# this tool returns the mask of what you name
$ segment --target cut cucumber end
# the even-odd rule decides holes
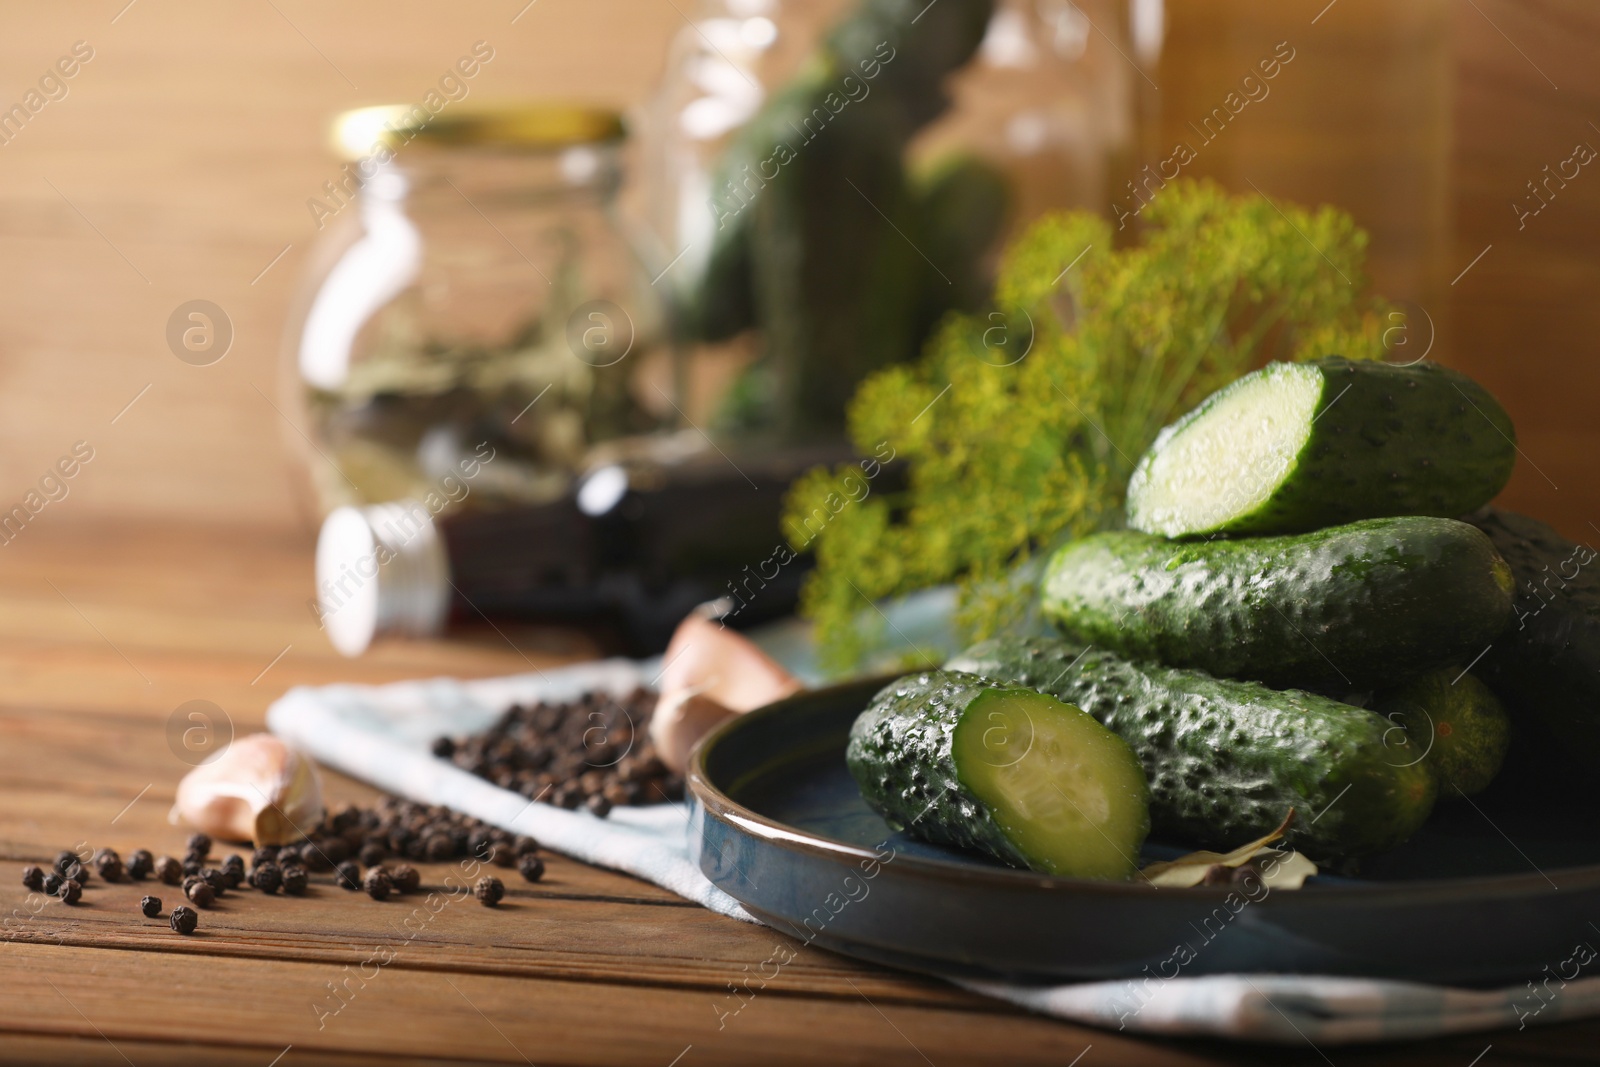
[[[1308,440],[1326,381],[1318,368],[1301,364],[1276,363],[1237,380],[1160,436],[1142,459],[1130,482],[1127,498],[1128,523],[1137,530],[1171,537],[1215,531],[1261,507],[1294,470],[1296,460]]]
[[[1136,871],[1139,850],[1149,829],[1148,788],[1143,770],[1128,744],[1082,710],[1041,694],[999,688],[983,694],[969,706],[953,733],[952,754],[962,784],[986,807],[1002,833],[1033,869],[1060,876],[1106,879],[1128,878]]]

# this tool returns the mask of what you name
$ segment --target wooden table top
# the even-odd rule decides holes
[[[772,1063],[1307,1064],[1466,1064],[1492,1044],[1487,1063],[1571,1061],[1600,1037],[1600,1021],[1380,1048],[1249,1047],[1197,1041],[1151,1041],[1032,1016],[930,980],[853,962],[761,928],[717,916],[647,883],[551,855],[541,883],[508,880],[508,900],[496,911],[463,899],[430,914],[419,895],[380,903],[336,889],[323,875],[304,899],[230,892],[187,939],[137,912],[142,892],[176,893],[91,879],[82,906],[30,903],[19,870],[81,844],[181,854],[186,830],[166,822],[183,764],[168,747],[167,724],[177,706],[193,698],[216,702],[240,734],[262,728],[265,707],[290,685],[387,680],[446,672],[479,676],[549,666],[586,654],[582,640],[558,631],[525,629],[446,642],[387,644],[357,662],[333,654],[305,609],[311,547],[298,538],[225,528],[103,525],[61,529],[0,556],[0,802],[0,898],[8,912],[0,955],[0,1062],[250,1064],[464,1062],[677,1065]],[[736,1015],[719,1020],[731,986],[782,944],[798,958]],[[329,773],[330,801],[369,800],[371,789]],[[423,865],[424,883],[438,886],[451,867]]]

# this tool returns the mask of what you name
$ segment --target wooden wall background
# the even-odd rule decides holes
[[[242,524],[300,536],[286,426],[267,398],[277,398],[279,329],[315,230],[305,202],[336,169],[322,146],[326,117],[350,105],[416,99],[477,39],[490,42],[496,55],[472,86],[477,98],[548,94],[632,105],[656,82],[668,37],[682,26],[692,0],[466,0],[446,6],[401,0],[317,4],[302,0],[232,0],[222,3],[100,0],[0,7],[0,105],[9,106],[80,39],[95,56],[0,154],[0,510],[9,509],[76,440],[89,441],[96,457],[35,524],[121,527],[177,518],[191,524]],[[1447,0],[1449,107],[1454,119],[1441,220],[1449,234],[1428,286],[1448,305],[1435,356],[1480,377],[1504,400],[1520,427],[1524,457],[1506,499],[1580,535],[1599,522],[1600,366],[1592,355],[1600,319],[1600,173],[1589,167],[1520,232],[1509,202],[1582,139],[1600,148],[1600,7],[1582,0]],[[176,305],[200,297],[220,304],[237,330],[231,354],[212,367],[191,367],[172,357],[163,339],[166,319]],[[1358,49],[1371,4],[1340,0],[1322,19]],[[1307,20],[1327,1],[1240,2],[1229,8],[1292,9]],[[1174,20],[1220,15],[1208,0],[1176,0]],[[1386,195],[1377,176],[1351,198],[1380,206]],[[1493,248],[1453,287],[1448,280],[1489,245]],[[1380,91],[1354,75],[1344,92]]]

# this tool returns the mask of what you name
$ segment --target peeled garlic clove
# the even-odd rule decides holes
[[[260,733],[236,739],[217,757],[193,769],[180,782],[169,821],[175,824],[180,820],[220,840],[253,841],[256,846],[285,844],[297,841],[322,820],[323,810],[321,784],[314,764],[273,735]]]
[[[658,756],[668,768],[682,774],[695,741],[723,719],[780,700],[804,688],[802,684],[748,639],[699,615],[690,615],[679,625],[665,653],[658,704],[651,718],[650,735]]]

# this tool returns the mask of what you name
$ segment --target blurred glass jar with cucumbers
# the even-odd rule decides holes
[[[1134,150],[1138,70],[1126,57],[1161,27],[1158,1],[1122,0],[706,0],[697,15],[674,39],[664,81],[642,125],[653,258],[665,265],[686,356],[686,395],[697,420],[793,440],[837,434],[856,384],[874,370],[915,357],[942,314],[952,309],[976,310],[987,301],[995,256],[1004,239],[1045,210],[1102,206]]]
[[[782,493],[796,472],[828,455],[774,453],[733,458],[684,419],[667,308],[614,206],[622,178],[623,123],[614,111],[531,104],[482,109],[366,108],[341,115],[334,125],[334,145],[348,165],[319,201],[324,226],[302,298],[285,331],[286,376],[308,430],[299,440],[323,522],[318,544],[316,614],[337,649],[354,656],[380,635],[432,636],[467,618],[520,617],[604,624],[616,647],[639,653],[659,649],[685,612],[730,590],[732,579],[773,552]],[[765,581],[752,621],[793,608],[797,569]]]

